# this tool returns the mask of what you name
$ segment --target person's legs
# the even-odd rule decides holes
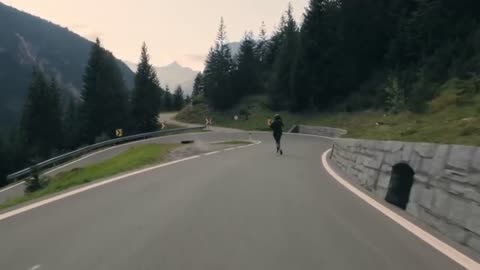
[[[283,155],[283,151],[281,147],[281,141],[282,135],[280,135],[278,139],[278,148],[281,155]]]
[[[281,148],[281,135],[276,134],[275,136],[274,134],[274,136],[276,143],[277,149],[277,153],[283,154],[283,152]]]
[[[274,136],[274,137],[276,144],[277,153],[279,153],[280,149],[280,140],[279,135],[278,137],[275,133]]]

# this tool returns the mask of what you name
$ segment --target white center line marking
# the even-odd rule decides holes
[[[47,199],[30,204],[8,212],[0,214],[0,221],[34,209],[69,197],[92,189],[112,183],[133,176],[178,163],[202,157],[199,155],[190,157],[158,165],[121,175],[99,182],[61,194],[52,197]],[[261,141],[259,141],[252,145],[257,145],[261,143]]]
[[[322,163],[328,173],[338,182],[357,196],[389,218],[391,219],[416,236],[440,252],[467,269],[476,270],[480,269],[480,264],[465,255],[414,224],[404,218],[373,199],[365,193],[354,186],[335,172],[328,163],[327,157],[331,150],[331,149],[322,154]]]
[[[220,151],[215,151],[213,152],[212,152],[204,154],[206,156],[212,155],[220,153]]]
[[[36,265],[32,267],[31,266],[30,270],[36,270],[41,268],[41,265]]]
[[[150,171],[160,168],[168,166],[185,161],[201,157],[197,155],[187,158],[166,163],[154,166],[122,175],[112,178],[77,189],[34,203],[25,206],[0,215],[0,221],[42,206],[55,202],[80,193],[102,186],[133,176]]]

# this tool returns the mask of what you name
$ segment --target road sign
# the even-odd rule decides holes
[[[116,129],[115,133],[116,137],[123,137],[123,129]]]

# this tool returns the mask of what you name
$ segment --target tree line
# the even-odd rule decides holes
[[[268,94],[271,109],[297,112],[309,110],[330,110],[353,111],[372,108],[383,109],[408,110],[421,113],[425,110],[428,101],[436,95],[440,84],[453,77],[467,79],[480,73],[480,1],[474,0],[311,0],[305,11],[301,25],[295,20],[291,6],[284,13],[276,30],[268,37],[263,25],[256,39],[250,31],[245,33],[238,56],[232,56],[227,41],[226,27],[222,19],[215,44],[209,52],[204,72],[197,76],[193,96],[204,99],[214,108],[221,110],[229,109],[243,97],[252,94]]]
[[[67,151],[75,149],[83,145],[87,145],[114,138],[116,129],[122,129],[125,135],[149,132],[159,130],[158,118],[160,111],[179,110],[190,100],[185,101],[183,90],[179,85],[172,95],[168,87],[162,88],[150,60],[146,45],[142,45],[140,60],[135,76],[134,88],[131,92],[126,86],[121,72],[113,55],[102,46],[98,38],[92,46],[87,64],[83,76],[83,87],[80,97],[66,99],[61,87],[55,78],[44,72],[41,66],[35,67],[24,106],[21,122],[19,128],[0,138],[0,186],[7,184],[6,175],[14,171]]]

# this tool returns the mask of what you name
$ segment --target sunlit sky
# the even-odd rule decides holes
[[[263,20],[271,32],[279,22],[281,14],[285,11],[290,0],[134,0],[0,0],[6,4],[48,20],[65,27],[91,40],[99,36],[105,47],[110,50],[120,59],[137,62],[141,45],[143,41],[147,42],[153,64],[159,66],[165,65],[175,61],[185,66],[189,66],[198,70],[203,68],[204,58],[214,41],[221,17],[224,16],[228,35],[230,41],[239,41],[246,30],[251,30],[257,33]],[[300,21],[309,0],[291,0],[296,16]]]

